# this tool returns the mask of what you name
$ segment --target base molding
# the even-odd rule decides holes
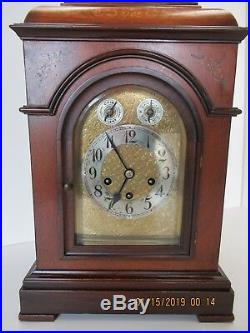
[[[197,315],[199,322],[230,322],[234,321],[234,316],[233,314],[229,314],[227,315]]]
[[[200,322],[228,322],[234,319],[232,314],[234,295],[230,282],[221,269],[214,272],[120,272],[116,275],[112,272],[60,271],[40,271],[33,266],[25,278],[20,293],[20,310],[19,319],[29,321],[54,321],[58,314],[64,313],[141,314],[196,314]]]
[[[58,315],[56,314],[25,314],[19,313],[19,315],[18,317],[20,321],[35,321],[46,322],[55,321]]]

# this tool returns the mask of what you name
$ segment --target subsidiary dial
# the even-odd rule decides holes
[[[161,121],[163,114],[164,111],[162,106],[159,101],[158,101],[154,99],[144,99],[139,105],[137,109],[137,116],[141,123],[147,125],[155,125]]]
[[[100,121],[106,125],[115,125],[119,123],[122,120],[123,116],[123,108],[121,104],[117,100],[113,99],[106,99],[100,103],[97,109],[97,114]]]

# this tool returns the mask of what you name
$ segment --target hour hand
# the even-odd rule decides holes
[[[113,205],[118,202],[121,198],[121,193],[128,180],[128,178],[125,178],[123,183],[119,191],[115,193],[114,192],[113,201]]]
[[[135,173],[133,169],[127,169],[124,174],[125,178],[123,183],[120,189],[117,193],[114,194],[113,200],[113,204],[114,204],[120,200],[121,198],[121,193],[126,184],[128,180],[133,178],[135,175]]]

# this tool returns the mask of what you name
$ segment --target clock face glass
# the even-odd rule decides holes
[[[140,87],[130,85],[108,90],[102,95],[94,99],[84,110],[75,130],[75,172],[74,189],[75,193],[76,241],[78,245],[96,245],[100,244],[115,245],[130,245],[135,244],[178,245],[180,240],[182,215],[186,143],[186,135],[184,126],[178,111],[171,102],[161,95],[154,91]]]

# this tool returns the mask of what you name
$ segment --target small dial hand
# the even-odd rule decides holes
[[[150,121],[154,114],[153,105],[153,100],[151,100],[150,106],[150,110],[149,108],[147,112],[148,117],[148,121],[150,124]]]
[[[128,169],[117,148],[107,133],[106,131],[105,133],[106,135],[108,140],[109,140],[110,143],[112,148],[113,148],[121,162],[127,171]]]
[[[106,121],[109,117],[111,117],[113,114],[114,109],[117,103],[117,100],[112,106],[111,108],[107,113],[104,120]]]

